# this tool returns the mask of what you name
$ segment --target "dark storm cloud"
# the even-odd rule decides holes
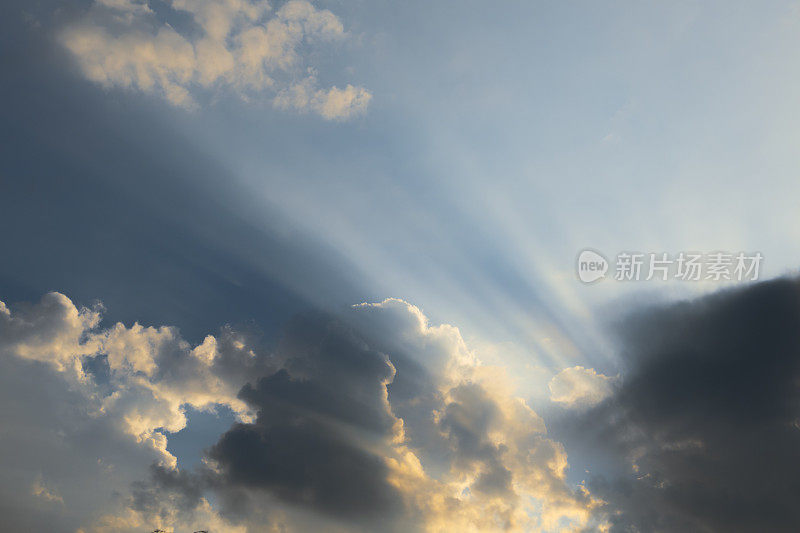
[[[800,523],[800,423],[800,281],[783,279],[712,295],[698,300],[652,309],[626,321],[623,330],[627,373],[619,393],[581,419],[572,438],[599,445],[608,454],[607,460],[630,461],[639,466],[637,472],[598,475],[590,482],[591,491],[605,500],[613,531],[727,531],[797,531]]]
[[[369,348],[354,331],[337,320],[318,314],[309,314],[294,320],[280,347],[287,367],[244,388],[239,396],[259,412],[253,424],[236,424],[220,438],[209,454],[220,466],[223,475],[216,481],[216,488],[223,492],[247,490],[257,499],[259,490],[286,502],[303,506],[323,513],[359,520],[390,516],[398,510],[399,496],[387,481],[388,469],[381,455],[370,449],[370,444],[378,446],[391,436],[396,421],[389,411],[385,387],[395,373],[386,355]]]

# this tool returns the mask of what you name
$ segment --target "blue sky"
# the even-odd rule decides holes
[[[679,281],[581,284],[575,276],[575,257],[588,247],[614,258],[619,252],[761,252],[761,280],[795,275],[800,253],[793,244],[800,226],[797,137],[800,8],[793,2],[349,2],[170,1],[9,2],[3,9],[0,157],[0,247],[0,300],[23,316],[72,316],[84,307],[102,315],[97,324],[86,318],[70,360],[100,357],[112,377],[90,376],[96,386],[134,387],[120,377],[169,364],[151,337],[152,363],[143,363],[131,351],[117,371],[111,344],[117,322],[135,338],[137,322],[176,341],[176,360],[202,359],[208,336],[236,351],[258,336],[247,371],[219,364],[220,401],[201,400],[171,382],[163,398],[178,398],[163,423],[133,435],[163,454],[132,460],[114,491],[151,478],[145,464],[176,456],[179,467],[162,476],[202,476],[207,451],[224,465],[233,416],[262,432],[279,431],[262,420],[274,407],[256,394],[246,402],[236,395],[247,383],[268,397],[285,369],[294,379],[316,381],[319,361],[296,347],[323,326],[303,313],[326,313],[352,326],[397,372],[422,365],[444,398],[468,404],[449,372],[409,355],[417,349],[465,366],[462,345],[486,367],[503,369],[511,378],[501,394],[484,385],[500,413],[510,408],[506,397],[523,398],[563,442],[571,467],[560,479],[575,491],[589,468],[610,472],[626,461],[595,457],[566,421],[583,400],[595,405],[621,387],[632,367],[619,326],[641,311],[747,284]],[[533,507],[506,509],[508,522],[543,531],[605,526],[589,491],[571,500],[555,489],[546,495],[518,489]],[[325,501],[310,509],[268,483],[270,517],[284,512],[290,528],[307,531],[326,523]],[[252,530],[259,517],[224,504],[241,482],[230,463],[230,492],[207,494],[212,519]],[[463,465],[437,448],[420,461],[426,472],[459,470]],[[6,332],[8,354],[35,353],[11,317]],[[70,515],[71,530],[97,523],[100,511],[88,505]],[[71,478],[32,470],[18,474],[55,490]],[[418,509],[413,527],[435,529],[440,510]],[[368,313],[385,313],[398,323],[381,337]],[[411,428],[415,416],[401,398],[389,411]],[[370,523],[336,515],[336,527],[370,530]],[[557,498],[570,512],[550,523],[544,518]],[[29,356],[63,371],[66,355]],[[358,430],[346,436],[365,450],[378,446]],[[487,480],[498,458],[480,456]],[[168,386],[158,372],[149,375],[155,391]],[[69,298],[34,302],[53,290]],[[20,525],[51,523],[20,514]],[[361,400],[384,402],[369,386]],[[388,385],[378,371],[363,378]],[[413,526],[402,512],[397,530]],[[569,386],[560,402],[553,387]],[[422,312],[426,327],[410,326]],[[445,407],[430,408],[445,420]]]

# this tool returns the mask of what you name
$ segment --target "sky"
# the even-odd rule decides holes
[[[467,531],[791,531],[797,530],[798,344],[798,154],[800,7],[796,2],[397,2],[352,0],[9,0],[0,7],[0,250],[0,510],[9,529],[58,532]],[[582,282],[579,257],[588,249],[607,265],[603,280]],[[680,280],[680,255],[700,254],[704,269],[698,280]],[[667,279],[647,279],[652,253],[671,261]],[[621,279],[625,254],[644,259],[640,279]],[[758,270],[738,279],[733,267],[738,256],[759,259]],[[715,253],[728,256],[727,274],[716,280],[710,264]]]

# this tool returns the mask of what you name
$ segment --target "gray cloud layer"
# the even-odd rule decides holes
[[[649,309],[625,322],[622,329],[628,370],[619,392],[575,423],[573,438],[583,440],[585,446],[599,445],[624,472],[620,475],[607,474],[595,477],[590,484],[591,491],[608,502],[604,510],[616,531],[714,532],[796,531],[800,520],[797,501],[800,491],[800,281],[781,279],[742,289],[730,290],[693,301]]]

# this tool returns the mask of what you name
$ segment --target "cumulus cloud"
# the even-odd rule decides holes
[[[551,401],[569,407],[590,407],[599,403],[612,393],[615,378],[598,373],[593,369],[588,369],[581,366],[574,366],[563,370],[554,376],[548,384]]]
[[[100,319],[100,309],[78,309],[64,294],[48,293],[37,305],[23,305],[14,314],[3,304],[0,308],[0,348],[4,353],[50,365],[76,390],[85,395],[87,408],[92,414],[113,420],[120,430],[156,451],[166,464],[175,464],[175,458],[167,451],[165,433],[179,431],[186,426],[185,408],[210,409],[219,406],[229,407],[243,420],[251,416],[250,408],[236,395],[252,373],[266,372],[267,359],[258,357],[243,345],[237,333],[225,328],[219,338],[208,336],[200,345],[192,347],[171,327],[144,327],[136,323],[129,328],[119,323],[106,329],[97,329]]]
[[[163,13],[153,11],[147,3],[134,0],[98,0],[88,12],[84,20],[63,32],[61,42],[74,56],[87,78],[106,87],[119,87],[160,95],[175,106],[194,107],[200,94],[217,89],[229,90],[248,101],[272,98],[275,107],[316,113],[329,120],[343,120],[365,112],[372,95],[364,88],[348,84],[344,87],[319,87],[312,67],[305,62],[304,47],[326,45],[344,40],[347,35],[341,21],[330,11],[316,8],[306,0],[290,0],[275,11],[266,1],[232,0],[173,0],[165,6],[171,11],[170,23]]]
[[[598,472],[590,484],[593,492],[607,502],[603,509],[612,525],[611,531],[719,531],[740,532],[797,530],[800,512],[796,504],[800,474],[800,315],[800,281],[781,279],[688,301],[641,311],[623,323],[623,356],[629,370],[617,393],[578,419],[573,437],[605,453],[604,463],[618,466]]]
[[[544,422],[523,400],[512,395],[501,369],[483,366],[468,348],[457,328],[448,325],[432,326],[419,309],[398,299],[356,306],[345,317],[306,316],[296,320],[281,345],[285,368],[242,389],[241,397],[259,410],[256,422],[235,425],[211,450],[210,456],[219,472],[217,490],[235,492],[237,506],[246,498],[257,508],[264,497],[275,498],[373,530],[378,520],[384,530],[469,531],[541,531],[585,525],[596,502],[582,486],[570,487],[566,480],[567,458],[563,446],[547,437]]]
[[[258,349],[256,340],[228,328],[192,347],[173,327],[100,326],[102,309],[77,308],[67,297],[53,292],[34,305],[0,308],[0,353],[8,388],[3,394],[25,397],[25,390],[11,385],[19,375],[52,385],[53,399],[13,420],[6,415],[4,427],[36,427],[36,431],[19,432],[17,445],[58,455],[54,465],[34,468],[36,454],[4,469],[0,491],[15,477],[29,475],[30,501],[17,524],[26,529],[47,529],[47,524],[26,522],[46,505],[69,517],[75,531],[136,531],[146,527],[210,529],[247,532],[279,530],[383,531],[551,531],[577,529],[594,524],[593,510],[601,504],[585,487],[566,482],[568,463],[564,446],[548,437],[543,419],[521,399],[514,396],[502,369],[483,365],[452,325],[431,325],[420,309],[400,300],[355,306],[340,316],[310,312],[294,318],[273,350]],[[170,433],[186,426],[184,408],[210,409],[221,404],[233,410],[240,419],[209,449],[203,465],[192,470],[180,469],[165,445]],[[68,426],[85,426],[75,437],[67,426],[46,447],[40,434],[49,409],[67,413]],[[90,483],[98,476],[111,476],[99,496]],[[83,468],[68,475],[56,465],[80,461]],[[101,430],[96,442],[84,440]],[[92,495],[76,507],[81,494]]]
[[[359,519],[380,517],[384,520],[398,508],[400,494],[387,482],[388,469],[383,456],[394,435],[402,431],[402,424],[393,416],[388,402],[386,386],[394,378],[395,370],[387,356],[371,349],[348,328],[325,317],[308,317],[296,320],[282,346],[286,359],[286,367],[243,388],[240,396],[259,411],[253,424],[238,424],[231,428],[210,451],[210,456],[222,473],[221,481],[228,488],[245,488],[269,493],[281,500],[336,515]]]

